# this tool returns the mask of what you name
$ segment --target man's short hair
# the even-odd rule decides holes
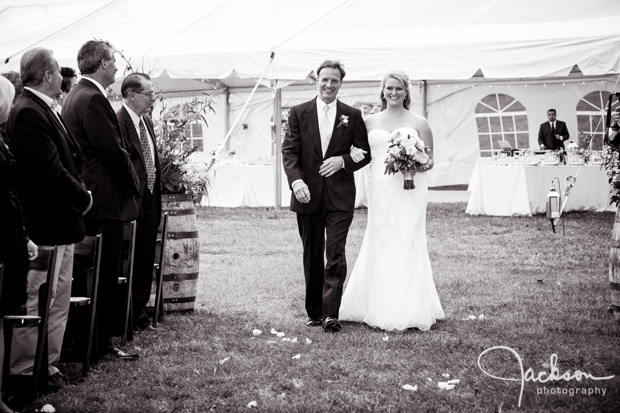
[[[556,114],[557,114],[556,109],[550,108],[552,109],[548,109],[547,111],[547,115],[549,112],[552,112]]]
[[[77,60],[80,73],[84,75],[96,73],[101,64],[101,60],[104,59],[109,60],[113,58],[114,47],[109,42],[100,40],[90,40],[83,44],[78,53]]]
[[[58,64],[53,56],[53,52],[49,49],[38,47],[27,50],[22,57],[20,63],[20,73],[23,86],[36,86],[42,83],[46,71],[52,72],[58,69]]]
[[[322,69],[327,68],[331,68],[339,70],[341,74],[341,80],[343,80],[346,74],[344,67],[340,62],[341,61],[333,60],[326,60],[318,67],[316,71],[316,75],[319,76]]]
[[[142,84],[142,80],[150,81],[150,77],[146,74],[137,72],[135,72],[128,75],[123,81],[121,87],[121,94],[123,98],[127,98],[130,91],[134,91],[139,93],[143,92],[144,89]]]

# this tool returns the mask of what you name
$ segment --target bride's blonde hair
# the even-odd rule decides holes
[[[409,76],[405,73],[398,70],[394,70],[387,73],[384,77],[382,81],[380,94],[381,104],[381,111],[385,110],[387,106],[387,102],[384,96],[384,90],[386,82],[391,78],[400,81],[403,87],[407,93],[403,101],[403,105],[405,109],[409,110],[411,103],[410,91],[409,86]]]

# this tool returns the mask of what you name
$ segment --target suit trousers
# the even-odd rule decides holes
[[[298,227],[303,246],[303,258],[306,292],[305,308],[309,317],[319,319],[327,317],[338,317],[343,288],[347,273],[347,265],[345,253],[346,240],[353,217],[353,211],[341,211],[334,207],[325,184],[324,184],[318,209],[312,214],[297,214]]]
[[[122,221],[112,220],[97,220],[91,219],[86,221],[86,234],[92,236],[102,233],[102,246],[101,261],[96,310],[96,358],[101,357],[110,351],[109,341],[113,335],[117,321],[115,308],[117,301],[118,279],[122,272],[122,260],[124,229]]]
[[[132,287],[133,322],[134,328],[144,329],[151,323],[145,311],[145,308],[150,296],[153,278],[153,268],[155,260],[155,253],[157,238],[157,232],[160,220],[160,216],[158,212],[158,203],[155,195],[150,193],[149,189],[145,189],[142,199],[140,212],[137,221],[135,253],[134,269]]]
[[[52,297],[49,310],[48,333],[48,374],[53,375],[59,370],[53,365],[59,361],[66,324],[69,311],[73,270],[74,244],[58,246],[58,257],[53,276]],[[23,328],[14,330],[11,359],[11,372],[15,375],[21,375],[32,374],[37,338],[38,328]],[[39,288],[46,280],[47,274],[46,270],[30,270],[27,275],[27,315],[38,315],[38,296]]]

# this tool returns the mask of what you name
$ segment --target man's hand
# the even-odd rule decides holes
[[[540,146],[540,150],[545,150],[546,148],[544,144],[541,144]]]
[[[355,146],[351,146],[350,153],[350,155],[352,159],[355,163],[357,163],[363,160],[365,155],[368,152],[364,150],[356,147]]]
[[[555,137],[557,140],[562,141],[564,140],[563,136],[561,135],[556,134]]]
[[[304,182],[300,180],[296,185],[294,185],[293,191],[297,200],[302,203],[308,203],[310,200],[310,194],[308,186]]]
[[[319,170],[320,175],[325,177],[329,177],[333,175],[338,171],[344,167],[344,161],[342,156],[334,156],[336,157],[331,157],[325,160],[321,166]]]

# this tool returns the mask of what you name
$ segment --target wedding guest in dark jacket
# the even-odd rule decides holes
[[[138,195],[138,179],[134,169],[114,111],[107,97],[105,89],[114,82],[116,69],[113,45],[104,41],[92,40],[85,43],[79,50],[77,60],[82,77],[65,100],[62,115],[70,131],[76,138],[82,150],[84,160],[83,177],[87,187],[93,191],[94,204],[92,209],[86,216],[86,235],[103,234],[102,259],[96,312],[97,316],[97,352],[99,357],[111,352],[121,353],[111,346],[109,340],[113,335],[115,326],[114,307],[117,300],[117,284],[122,262],[123,223],[137,218],[138,210],[134,196]]]
[[[161,215],[161,194],[160,187],[161,173],[153,125],[149,115],[156,100],[152,83],[148,75],[141,73],[132,73],[125,78],[121,87],[121,92],[123,99],[123,105],[117,113],[117,117],[124,137],[130,144],[129,148],[132,161],[140,181],[139,191],[140,195],[136,198],[139,208],[139,216],[137,220],[137,228],[132,293],[133,324],[135,333],[153,328],[145,311],[150,295],[153,276],[153,269],[158,228]]]
[[[25,227],[21,204],[14,188],[14,182],[16,178],[16,167],[14,158],[7,141],[4,129],[0,127],[0,263],[4,264],[4,274],[1,286],[2,292],[0,299],[0,316],[11,314],[18,314],[22,312],[21,306],[26,303],[26,278],[29,267],[29,258],[36,259],[37,247],[28,237]],[[8,79],[0,76],[0,124],[4,124],[7,120],[16,90]],[[0,323],[0,371],[2,371],[4,356],[4,342],[1,338],[3,334],[2,323]],[[0,413],[13,411],[0,399]],[[0,374],[0,387],[2,387],[2,378]]]
[[[23,207],[27,231],[32,240],[39,246],[56,246],[58,250],[58,262],[54,271],[53,303],[49,311],[48,331],[49,375],[54,383],[62,383],[63,377],[55,365],[59,360],[69,308],[72,278],[74,243],[79,242],[85,237],[83,215],[92,207],[92,198],[81,180],[81,159],[80,148],[52,107],[55,98],[60,92],[61,77],[60,67],[51,50],[42,48],[33,48],[24,53],[20,63],[20,69],[24,90],[11,111],[7,125],[10,145],[14,152],[18,170],[16,186]],[[37,335],[36,329],[17,329],[14,334],[14,341],[20,344],[13,346],[11,368],[14,374],[28,374],[32,371]],[[27,276],[27,314],[38,315],[38,288],[46,280],[46,271],[30,269]]]

